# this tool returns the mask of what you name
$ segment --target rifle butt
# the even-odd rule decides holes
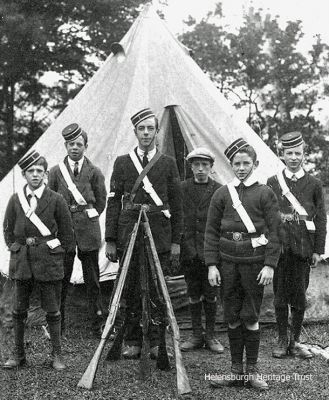
[[[182,357],[181,352],[179,346],[179,342],[174,338],[173,337],[174,344],[175,358],[176,362],[177,384],[177,390],[179,395],[182,395],[187,394],[192,392],[186,370],[182,360]]]
[[[105,343],[106,339],[102,338],[97,349],[96,350],[93,357],[83,375],[77,385],[77,387],[86,389],[91,390],[92,388],[95,377],[98,367],[99,362]]]

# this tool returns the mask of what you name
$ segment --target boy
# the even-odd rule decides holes
[[[175,160],[168,156],[159,152],[155,145],[156,136],[158,132],[158,121],[152,109],[146,108],[133,115],[131,119],[138,144],[130,153],[118,157],[115,161],[111,178],[111,191],[109,195],[106,214],[106,222],[105,239],[107,243],[106,248],[106,255],[112,261],[117,261],[122,255],[140,211],[142,204],[147,206],[150,226],[162,268],[165,274],[169,269],[171,263],[176,266],[179,260],[182,225],[182,206],[179,176]],[[126,347],[123,352],[123,357],[129,359],[139,358],[141,353],[142,339],[141,319],[142,315],[141,292],[139,264],[138,255],[144,244],[137,239],[129,269],[126,298],[128,321],[125,342]],[[150,334],[151,358],[157,358],[159,337],[157,321],[163,320],[163,313],[157,302],[157,297],[153,282],[150,280],[150,293],[152,308],[152,323],[150,327]]]
[[[68,208],[63,198],[45,186],[44,180],[47,172],[47,160],[36,151],[32,152],[20,160],[18,164],[22,168],[22,172],[27,184],[10,198],[6,211],[4,221],[4,233],[6,244],[11,252],[9,272],[9,277],[14,280],[14,294],[13,317],[15,341],[15,346],[12,358],[5,362],[4,368],[13,369],[22,366],[26,361],[24,345],[24,327],[29,305],[29,300],[33,287],[37,284],[40,291],[41,305],[45,312],[52,344],[52,367],[59,371],[66,368],[61,356],[60,325],[60,304],[61,282],[64,275],[63,260],[64,252],[72,247],[74,239],[71,221]]]
[[[300,347],[299,342],[306,305],[306,293],[309,282],[310,266],[316,267],[320,259],[320,255],[324,253],[326,234],[326,214],[321,182],[303,170],[302,166],[304,158],[304,142],[300,132],[291,132],[283,135],[280,139],[282,145],[283,157],[286,167],[283,171],[270,178],[267,183],[273,190],[278,198],[282,223],[283,245],[283,251],[279,260],[278,267],[275,271],[273,285],[275,297],[274,301],[279,337],[277,346],[273,350],[273,357],[282,358],[289,354],[303,358],[312,358],[312,353]],[[292,318],[289,346],[287,333],[289,306]]]
[[[51,169],[49,175],[49,187],[63,196],[69,207],[77,244],[78,256],[81,261],[84,281],[87,289],[87,295],[91,320],[91,326],[93,333],[98,337],[101,333],[103,318],[103,311],[99,278],[99,268],[98,257],[101,244],[101,234],[99,220],[99,216],[104,210],[106,203],[106,195],[105,180],[102,173],[85,155],[88,145],[88,135],[78,124],[74,123],[67,126],[62,132],[65,143],[67,154],[63,162]],[[73,269],[75,254],[75,247],[65,255],[64,264],[64,275],[61,302],[62,324],[62,334],[65,330],[65,302],[69,284]]]
[[[260,342],[259,317],[263,295],[264,287],[272,282],[274,269],[277,265],[280,253],[280,244],[278,239],[277,230],[279,219],[277,200],[272,190],[266,186],[258,183],[253,171],[259,166],[254,148],[241,138],[233,142],[224,152],[231,164],[235,177],[233,181],[217,190],[211,201],[207,221],[205,239],[205,261],[208,268],[208,276],[211,287],[222,284],[222,296],[224,311],[224,317],[228,324],[228,333],[232,365],[231,370],[233,375],[231,379],[215,380],[211,382],[212,386],[217,387],[236,385],[243,385],[243,353],[245,347],[246,355],[246,373],[250,386],[260,390],[268,390],[268,385],[258,373],[257,362]]]
[[[181,351],[188,351],[204,347],[204,346],[215,353],[222,353],[224,349],[221,343],[215,338],[214,333],[217,305],[217,288],[210,286],[208,279],[208,269],[204,263],[204,235],[206,224],[208,208],[213,194],[221,185],[209,177],[214,161],[214,156],[208,149],[200,147],[190,152],[185,159],[190,163],[193,174],[192,178],[188,179],[181,184],[183,197],[184,223],[184,227],[181,251],[181,262],[184,269],[184,274],[187,286],[192,324],[193,335],[181,345]],[[202,305],[204,310],[206,323],[206,331],[204,336],[201,316],[202,312]]]

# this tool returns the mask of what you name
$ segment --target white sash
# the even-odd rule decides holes
[[[253,223],[244,207],[241,202],[233,182],[227,183],[227,185],[233,204],[233,208],[237,211],[240,217],[248,232],[249,233],[256,233],[256,229]],[[266,245],[269,242],[263,233],[259,237],[255,237],[251,238],[251,243],[253,248]]]
[[[277,173],[277,178],[280,186],[282,190],[282,195],[285,196],[294,209],[299,215],[303,217],[307,217],[308,215],[307,211],[305,209],[300,203],[297,198],[293,195],[288,187],[283,175],[283,171],[281,171]],[[306,222],[305,220],[306,226],[309,231],[315,231],[316,229],[314,222],[306,220]]]
[[[233,203],[233,207],[238,213],[248,232],[249,233],[255,233],[256,229],[252,221],[246,211],[240,200],[237,192],[233,183],[231,182],[227,184],[227,186]]]
[[[157,206],[162,206],[163,204],[162,200],[159,197],[153,187],[153,186],[146,175],[143,179],[143,188],[150,196]],[[139,174],[143,171],[143,168],[134,150],[133,150],[129,152],[129,155],[135,167]]]
[[[43,236],[50,236],[51,234],[50,230],[48,228],[40,219],[30,207],[28,202],[25,196],[23,188],[21,188],[18,192],[18,197],[23,210],[27,218],[34,224],[41,234]]]
[[[58,164],[63,177],[67,185],[69,190],[72,194],[77,204],[82,205],[87,205],[87,202],[79,191],[76,186],[72,180],[68,170],[64,162],[62,162]]]

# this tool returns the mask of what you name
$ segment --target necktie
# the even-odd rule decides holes
[[[37,199],[33,191],[29,196],[30,208],[33,210],[31,211],[35,211],[37,207]]]
[[[148,159],[147,157],[148,153],[149,152],[145,151],[143,156],[142,163],[143,168],[145,168],[148,163]]]
[[[79,173],[79,164],[77,160],[74,165],[74,168],[73,173],[75,177],[77,177]]]
[[[295,174],[293,174],[291,178],[291,181],[296,182],[298,180]]]

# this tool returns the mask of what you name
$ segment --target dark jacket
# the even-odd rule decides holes
[[[281,246],[278,235],[278,229],[280,222],[278,203],[275,194],[268,186],[255,183],[250,186],[241,186],[237,189],[239,198],[256,228],[257,236],[264,233],[268,240],[267,245],[253,248],[250,239],[239,241],[235,241],[225,238],[225,233],[230,232],[248,232],[237,212],[233,207],[231,196],[226,185],[218,189],[212,197],[208,213],[205,237],[205,261],[207,266],[220,264],[220,260],[223,259],[234,262],[250,263],[261,262],[268,266],[276,268],[280,254]]]
[[[306,172],[303,177],[294,182],[289,179],[283,174],[285,180],[290,190],[307,212],[309,219],[314,221],[316,229],[315,233],[308,231],[303,220],[295,220],[283,223],[281,231],[282,235],[282,241],[285,249],[290,248],[294,254],[298,255],[303,258],[307,258],[311,257],[313,253],[324,254],[326,234],[326,223],[327,219],[321,182]],[[282,190],[278,181],[277,176],[272,176],[267,183],[272,189],[276,195],[278,200],[281,213],[288,214],[293,214],[292,207],[288,200],[282,194]]]
[[[98,167],[93,165],[89,159],[85,157],[80,173],[75,178],[67,161],[67,157],[65,157],[64,162],[67,168],[73,181],[88,204],[91,204],[97,211],[99,215],[103,212],[106,204],[106,192],[104,176]],[[99,217],[89,218],[85,211],[71,213],[77,245],[83,251],[90,251],[99,249],[101,245],[101,234],[99,221]],[[58,165],[56,165],[50,170],[48,184],[51,189],[61,194],[69,206],[76,203],[70,191],[68,190],[67,185],[62,175]]]
[[[74,246],[74,239],[71,219],[68,208],[63,198],[59,195],[46,187],[38,203],[35,213],[48,228],[51,233],[53,238],[58,238],[62,245],[52,250],[44,242],[36,246],[27,247],[25,243],[26,238],[31,237],[41,238],[42,236],[39,231],[26,216],[22,208],[17,194],[12,195],[9,201],[6,211],[4,221],[4,233],[5,241],[11,252],[9,272],[10,278],[14,279],[25,280],[29,279],[33,276],[36,280],[45,281],[62,280],[64,271],[63,266],[63,260],[64,250],[68,250]]]
[[[169,208],[171,215],[171,219],[166,218],[161,211],[149,212],[148,215],[151,229],[158,253],[170,251],[171,243],[180,243],[182,231],[182,217],[183,217],[180,181],[176,164],[174,159],[166,155],[162,154],[160,158],[147,174],[147,176],[154,189],[164,204],[164,208]],[[129,155],[127,154],[117,158],[114,164],[111,180],[111,188],[108,200],[106,215],[106,224],[105,241],[115,241],[119,250],[123,249],[137,219],[138,211],[126,210],[122,209],[122,200],[127,201],[132,190],[134,183],[139,175]],[[148,204],[155,205],[154,200],[143,190],[143,184],[142,182],[137,191],[134,199],[134,203],[139,204]]]
[[[199,260],[204,261],[204,237],[208,210],[212,196],[214,193],[221,185],[215,181],[209,178],[207,185],[201,185],[204,189],[202,199],[196,198],[195,191],[196,184],[194,182],[194,178],[189,178],[181,184],[183,200],[184,222],[184,227],[181,251],[181,261],[186,262],[192,260],[197,257]]]

